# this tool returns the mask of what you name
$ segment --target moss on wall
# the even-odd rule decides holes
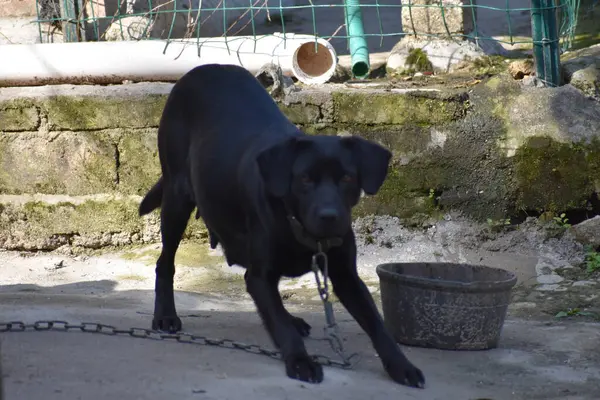
[[[311,124],[318,123],[322,117],[320,109],[318,105],[310,104],[286,104],[281,102],[278,104],[280,109],[288,118],[292,123],[299,124]]]
[[[600,174],[600,140],[589,144],[560,143],[547,138],[532,137],[528,139],[525,144],[517,150],[515,157],[516,188],[518,188],[517,209],[557,212],[575,209],[585,208],[587,202],[596,189],[597,178]]]
[[[428,190],[427,191],[421,190],[422,185],[416,185],[411,179],[411,169],[409,173],[406,169],[392,167],[386,180],[376,195],[363,197],[354,211],[354,216],[377,215],[391,215],[399,217],[409,223],[418,223],[427,218],[438,215],[439,209],[437,208],[435,196]]]
[[[92,130],[112,128],[145,128],[158,126],[167,96],[148,94],[149,95],[132,98],[127,96],[116,98],[97,97],[87,96],[83,97],[73,96],[57,96],[42,100],[41,105],[47,115],[51,129],[60,130]]]
[[[500,219],[524,209],[561,211],[581,207],[594,191],[600,192],[600,107],[567,88],[523,90],[509,75],[501,75],[475,86],[469,94],[452,90],[397,93],[378,91],[338,89],[293,91],[279,106],[287,116],[309,134],[358,135],[379,142],[393,151],[393,161],[388,178],[377,195],[364,197],[355,211],[356,215],[379,213],[395,215],[415,223],[450,209],[457,209],[477,219]],[[144,195],[161,174],[155,137],[166,94],[115,97],[61,96],[0,101],[0,154],[0,194],[44,193],[75,196],[95,194]],[[52,249],[64,244],[73,244],[90,247],[112,244],[144,243],[158,240],[158,211],[145,218],[137,217],[137,200],[90,200],[80,204],[27,203],[23,206],[0,202],[0,248]],[[201,222],[192,218],[187,234],[203,241],[207,233]]]
[[[157,134],[156,129],[146,129],[144,130],[123,130],[122,135],[117,146],[118,152],[118,192],[125,194],[131,194],[144,195],[153,185],[157,181],[161,174],[157,145]]]
[[[362,93],[358,91],[341,91],[331,93],[334,107],[334,122],[344,123],[377,125],[381,124],[400,125],[413,124],[421,126],[441,125],[458,119],[464,116],[466,96],[464,94],[432,92],[409,92],[404,94],[386,93]]]
[[[0,194],[14,194],[31,193],[80,195],[111,192],[116,189],[117,178],[116,171],[115,149],[111,136],[100,132],[64,132],[51,134],[37,133],[14,133],[0,136]]]
[[[139,199],[117,198],[109,199],[91,199],[81,202],[64,202],[50,203],[42,201],[30,201],[20,204],[8,202],[0,205],[0,247],[11,249],[34,250],[52,250],[66,244],[80,246],[86,248],[96,248],[113,245],[123,245],[155,242],[160,240],[158,217],[158,211],[144,217],[139,217],[137,211]],[[203,223],[192,216],[184,237],[203,241],[207,241],[207,233]]]
[[[39,125],[39,119],[38,109],[32,106],[24,107],[16,106],[10,107],[6,105],[2,105],[0,109],[0,131],[10,132],[19,131],[25,131],[37,129]]]
[[[3,100],[5,101],[0,100],[0,132],[7,132],[30,131],[37,129],[40,123],[40,118],[39,111],[34,102],[29,99],[25,99],[17,98],[18,99]]]

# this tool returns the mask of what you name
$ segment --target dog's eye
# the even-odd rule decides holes
[[[345,183],[349,183],[353,181],[353,177],[350,175],[347,174],[342,177],[341,181]]]

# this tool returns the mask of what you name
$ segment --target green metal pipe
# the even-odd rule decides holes
[[[557,17],[557,0],[541,0],[545,8],[545,15],[544,19],[545,23],[545,36],[548,40],[548,42],[544,49],[545,50],[546,80],[550,85],[555,87],[561,85],[560,62],[560,56],[559,39]]]
[[[536,69],[536,77],[549,86],[556,86],[560,85],[560,70],[558,32],[556,17],[556,4],[555,0],[531,0],[532,7],[531,14],[531,18],[533,45],[533,51]]]
[[[345,20],[352,66],[351,67],[352,73],[355,78],[362,79],[368,76],[370,68],[368,46],[365,38],[360,4],[360,0],[345,0]]]

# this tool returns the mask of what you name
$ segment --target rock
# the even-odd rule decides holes
[[[590,245],[596,248],[600,246],[600,216],[596,216],[592,218],[584,221],[571,227],[571,231],[575,236],[578,241],[584,244]]]
[[[420,49],[425,53],[435,72],[450,72],[462,62],[466,60],[471,60],[486,56],[485,52],[474,44],[468,41],[456,41],[441,39],[422,39],[406,36],[395,45],[391,51],[387,61],[387,71],[394,73],[402,73],[410,68],[409,56],[414,49]]]
[[[511,308],[515,310],[532,309],[537,308],[537,304],[534,302],[516,302],[511,305]]]
[[[512,75],[514,79],[522,79],[526,76],[532,75],[534,71],[534,65],[533,60],[529,59],[519,60],[511,62],[508,66],[508,72]]]
[[[500,139],[502,144],[520,143],[513,154],[507,152],[508,157],[515,155],[512,159],[516,164],[515,175],[511,176],[519,181],[519,191],[517,195],[524,203],[542,209],[547,209],[549,204],[553,204],[559,209],[566,210],[578,207],[589,199],[591,193],[598,192],[600,187],[600,166],[596,161],[600,156],[600,106],[598,102],[592,101],[570,85],[558,88],[530,89],[520,91],[513,99],[505,102],[508,125],[506,140]],[[568,201],[576,192],[579,203]],[[507,80],[517,87],[521,86],[506,75]]]
[[[598,44],[593,46],[564,54],[561,58],[561,66],[564,78],[566,82],[570,81],[573,74],[580,69],[584,69],[592,65],[600,68],[600,44]]]
[[[559,292],[566,291],[567,287],[562,286],[558,284],[542,284],[536,288],[536,290],[541,291],[550,291]]]
[[[153,24],[151,19],[143,16],[132,16],[121,18],[112,23],[106,31],[103,37],[108,41],[116,41],[139,40],[149,37]]]
[[[563,59],[561,64],[563,79],[565,83],[569,83],[581,91],[586,95],[594,98],[600,101],[600,45],[594,45],[594,46],[565,54],[562,58]]]
[[[575,71],[572,76],[570,81],[571,85],[582,91],[586,95],[600,100],[600,68],[593,65],[591,65],[585,68]]]
[[[544,83],[535,77],[536,76],[525,76],[522,80],[521,82],[524,87],[535,87],[542,88],[545,86]]]
[[[270,63],[261,67],[259,71],[256,73],[256,77],[265,88],[271,86],[270,92],[271,96],[276,97],[287,94],[295,89],[294,83],[290,77],[284,76],[279,65]]]
[[[60,260],[60,261],[55,263],[51,266],[46,267],[44,268],[48,271],[55,271],[66,267],[65,263],[64,265],[64,260]]]
[[[556,274],[550,274],[546,275],[541,275],[537,277],[537,282],[541,284],[556,284],[561,282],[564,281],[564,278]]]
[[[333,83],[343,83],[351,79],[352,77],[350,70],[344,66],[338,63],[336,66],[334,73],[328,82]]]
[[[597,284],[597,282],[588,280],[581,280],[583,281],[579,281],[573,282],[572,286],[577,287],[586,287],[593,286]]]
[[[562,279],[556,282],[540,282],[539,277],[543,276],[547,276],[556,275],[554,272],[555,270],[563,268],[566,262],[554,258],[546,257],[540,257],[535,267],[535,270],[538,277],[538,281],[541,283],[557,283],[563,280]],[[552,280],[552,277],[547,279]]]

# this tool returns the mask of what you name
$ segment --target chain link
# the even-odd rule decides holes
[[[204,346],[210,346],[231,349],[241,350],[253,354],[262,355],[276,359],[280,359],[280,352],[264,348],[254,344],[247,344],[242,342],[229,339],[220,339],[212,338],[185,333],[179,333],[173,334],[142,328],[119,329],[114,326],[100,323],[88,322],[83,322],[79,324],[72,324],[68,322],[59,320],[40,320],[33,323],[28,324],[21,321],[0,322],[0,333],[9,332],[42,331],[56,331],[60,332],[77,331],[87,333],[101,334],[109,336],[127,336],[144,339],[155,340],[170,340],[182,343]],[[352,368],[353,364],[347,360],[341,361],[333,359],[323,355],[313,355],[312,358],[321,365],[336,367],[347,369]]]
[[[358,361],[358,353],[347,356],[344,350],[343,342],[339,335],[337,322],[336,322],[332,303],[329,299],[329,288],[328,259],[327,255],[323,250],[323,245],[319,242],[317,245],[318,251],[312,256],[311,268],[314,274],[319,295],[323,304],[326,323],[324,327],[324,334],[334,352],[341,357],[343,364],[349,366]],[[322,283],[319,275],[320,270],[323,275]]]

